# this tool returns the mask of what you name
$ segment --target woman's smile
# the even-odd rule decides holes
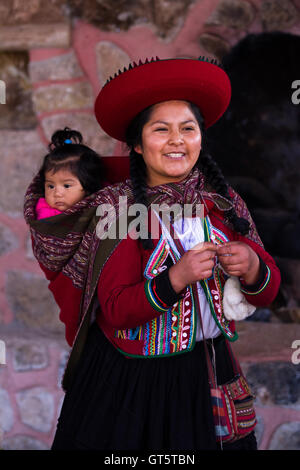
[[[167,158],[176,159],[180,159],[185,157],[185,153],[184,152],[180,153],[179,152],[175,153],[176,152],[173,152],[164,154]]]

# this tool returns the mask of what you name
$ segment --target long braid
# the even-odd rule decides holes
[[[138,145],[142,146],[142,133],[144,125],[148,122],[151,112],[151,107],[145,109],[133,119],[126,131],[126,142],[129,150],[130,164],[130,174],[133,190],[134,199],[136,203],[145,205],[148,208],[148,202],[146,192],[146,167],[142,155],[135,151],[135,147]],[[153,244],[150,236],[146,239],[141,238],[141,242],[144,249],[153,249]]]
[[[144,161],[141,155],[140,155],[133,149],[131,149],[129,154],[130,160],[130,178],[132,183],[133,189],[134,198],[137,203],[145,204],[147,203],[146,190],[146,169]]]
[[[189,104],[196,118],[200,128],[202,136],[202,150],[195,165],[204,175],[206,180],[213,188],[216,192],[230,201],[232,199],[229,192],[229,186],[220,168],[216,162],[207,151],[207,140],[204,123],[204,119],[198,107],[192,103]],[[246,219],[238,217],[234,208],[227,212],[227,217],[233,226],[235,231],[245,236],[249,232],[250,226],[249,222]]]
[[[131,149],[129,154],[130,160],[130,176],[132,184],[134,198],[136,203],[145,205],[147,207],[148,203],[146,193],[146,166],[142,157],[143,156],[139,154],[133,149]],[[146,239],[140,239],[144,249],[153,249],[153,244],[151,238]]]
[[[220,168],[210,154],[205,151],[201,153],[196,165],[199,169],[204,175],[208,183],[213,187],[216,192],[230,201],[231,201],[231,197],[229,192],[229,188],[224,176]],[[238,216],[234,208],[227,212],[227,216],[229,220],[233,226],[235,231],[245,236],[249,231],[250,226],[249,222],[245,219]]]

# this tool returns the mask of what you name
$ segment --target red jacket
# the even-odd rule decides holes
[[[176,260],[173,253],[167,250],[163,240],[154,240],[154,250],[144,250],[140,241],[128,238],[121,241],[104,265],[98,284],[98,297],[100,305],[97,314],[97,322],[111,342],[126,354],[141,355],[147,357],[188,351],[194,346],[197,316],[193,296],[190,286],[180,296],[174,292],[168,278],[168,269]],[[261,258],[260,281],[254,286],[241,285],[247,301],[256,306],[265,306],[270,304],[276,296],[280,285],[280,273],[272,257],[257,243],[232,231],[222,221],[222,214],[213,210],[209,214],[211,225],[210,230],[215,231],[220,244],[224,240],[240,240],[250,245]],[[60,309],[60,320],[65,324],[67,342],[71,347],[78,330],[82,290],[75,287],[70,278],[60,272],[54,272],[40,265],[50,283],[49,287]],[[222,310],[222,290],[225,280],[221,273],[214,269],[214,276],[202,284],[211,308],[211,312],[220,330],[229,340],[237,339],[234,322],[229,323],[224,317]],[[186,302],[191,302],[193,309],[189,308]]]
[[[174,253],[163,238],[154,241],[154,250],[144,250],[140,242],[129,237],[121,241],[104,266],[98,284],[98,298],[100,305],[97,315],[97,322],[107,337],[119,350],[127,355],[149,357],[181,353],[185,352],[193,348],[196,334],[197,308],[194,295],[189,285],[183,293],[176,294],[171,285],[168,276],[168,269],[176,261]],[[277,294],[280,283],[280,273],[272,257],[257,243],[230,230],[220,219],[220,213],[211,212],[207,220],[209,232],[217,234],[218,243],[238,240],[248,244],[260,256],[260,278],[256,285],[247,286],[242,282],[242,290],[248,302],[256,306],[265,306],[271,303]],[[228,322],[224,316],[222,306],[223,287],[226,279],[216,268],[213,277],[201,283],[211,308],[211,312],[220,330],[231,342],[237,339],[234,322]]]

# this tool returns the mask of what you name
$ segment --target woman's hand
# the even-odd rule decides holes
[[[214,258],[217,250],[217,246],[210,242],[204,242],[197,245],[190,250],[184,253],[184,254],[176,264],[169,269],[169,278],[173,288],[177,293],[181,292],[186,286],[194,282],[211,277],[214,264]]]
[[[245,243],[238,241],[234,241],[218,246],[217,252],[218,258],[220,263],[228,275],[242,277],[246,284],[253,284],[258,281],[259,273],[259,257],[251,247]]]

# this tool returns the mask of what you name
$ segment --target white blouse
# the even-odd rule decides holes
[[[187,251],[199,243],[204,242],[205,239],[203,226],[200,217],[184,217],[174,221],[174,230],[184,249]],[[209,305],[204,292],[199,282],[197,281],[198,295],[203,327],[205,338],[214,338],[220,335],[220,331],[211,313]],[[164,237],[175,252],[181,257],[171,237],[169,232],[166,228],[161,219],[160,220],[162,227],[162,232]],[[196,341],[200,341],[203,337],[199,318],[198,317],[196,335]]]

